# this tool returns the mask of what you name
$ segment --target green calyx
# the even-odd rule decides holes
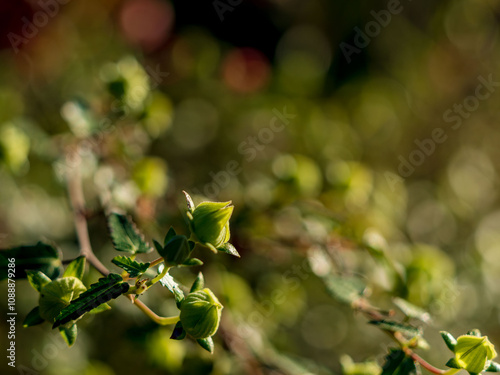
[[[183,300],[180,309],[180,320],[185,331],[191,336],[196,339],[202,339],[210,337],[215,334],[219,326],[223,307],[217,298],[210,289],[204,287],[204,289],[191,293]]]

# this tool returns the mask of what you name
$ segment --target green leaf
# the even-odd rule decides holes
[[[196,340],[199,345],[204,349],[208,351],[209,353],[213,354],[214,348],[214,343],[212,337],[207,337],[209,338],[199,339]]]
[[[41,242],[39,242],[35,245],[21,246],[4,250],[0,250],[0,281],[7,278],[8,272],[9,259],[15,259],[15,279],[24,279],[27,277],[26,270],[37,270],[44,273],[46,275],[51,279],[57,278],[61,273],[63,268],[58,250],[52,246]]]
[[[196,279],[195,280],[192,285],[190,292],[191,293],[195,292],[204,288],[204,277],[202,273],[200,272],[199,272]]]
[[[84,256],[80,256],[71,262],[67,267],[63,275],[63,277],[67,277],[72,276],[82,280],[84,275],[85,271],[86,258]]]
[[[417,369],[415,363],[412,358],[407,356],[402,350],[396,349],[390,349],[389,354],[386,356],[381,375],[417,375]]]
[[[25,319],[23,323],[23,327],[29,327],[37,325],[42,323],[45,321],[40,315],[39,310],[39,306],[37,306],[29,312]]]
[[[169,241],[176,235],[176,232],[173,227],[170,227],[170,228],[165,237],[164,242],[164,246],[166,246]]]
[[[380,320],[378,321],[370,321],[369,323],[377,326],[381,329],[387,331],[396,332],[400,332],[406,336],[411,337],[420,336],[422,332],[419,328],[413,326],[408,324],[404,324],[386,320]]]
[[[196,258],[190,258],[180,265],[178,266],[183,267],[187,267],[200,266],[204,264],[200,259]]]
[[[54,320],[64,308],[68,306],[72,300],[76,299],[79,295],[85,291],[86,289],[82,282],[75,277],[66,277],[64,278],[57,279],[45,285],[40,292],[39,304],[40,308],[40,316],[49,322],[53,322]]]
[[[72,326],[68,328],[64,327],[59,327],[59,329],[60,333],[64,340],[70,348],[75,342],[77,337],[77,326],[78,325],[74,324]]]
[[[457,369],[461,369],[461,368],[456,358],[451,358],[446,364],[446,366],[452,368]]]
[[[128,283],[124,282],[120,275],[111,273],[106,277],[100,278],[98,282],[91,285],[88,290],[80,295],[79,298],[71,302],[67,307],[63,309],[57,317],[53,326],[54,328],[76,319],[88,312],[128,291],[129,287]]]
[[[26,272],[27,278],[30,284],[36,291],[41,292],[42,288],[46,285],[52,281],[50,278],[43,273],[39,271],[26,270]]]
[[[425,323],[430,322],[431,318],[430,314],[424,310],[418,307],[403,299],[397,297],[393,299],[394,304],[407,316],[407,317],[417,319]]]
[[[174,298],[178,307],[179,307],[184,298],[184,294],[179,285],[168,272],[161,280],[160,278],[160,284],[168,289],[174,296]],[[158,275],[162,272],[164,268],[164,264],[161,264],[158,269]]]
[[[128,257],[124,256],[118,256],[112,259],[112,263],[120,267],[129,273],[130,277],[133,278],[141,275],[149,269],[150,263],[141,263],[134,260]]]
[[[95,314],[110,310],[111,308],[111,306],[106,303],[104,303],[99,306],[95,308],[90,311],[89,310],[89,314]]]
[[[231,255],[235,256],[239,258],[240,256],[240,255],[234,246],[228,242],[225,242],[222,247],[218,248],[217,250]]]
[[[116,250],[127,252],[134,254],[139,253],[146,253],[150,251],[150,247],[144,239],[143,235],[138,231],[136,227],[130,219],[122,214],[113,213],[108,216],[108,223],[113,244]]]
[[[170,339],[179,340],[183,340],[186,336],[186,331],[183,329],[182,324],[179,320],[176,325],[174,329],[170,338]]]
[[[176,266],[183,263],[188,260],[192,250],[188,243],[187,237],[183,235],[176,235],[172,237],[161,251],[159,251],[160,255],[164,258],[167,265],[172,266]]]
[[[485,371],[488,372],[500,372],[500,364],[499,364],[496,362],[492,361],[489,366]]]
[[[163,251],[163,247],[160,243],[153,239],[153,243],[156,249],[159,254]]]
[[[449,333],[445,331],[441,331],[440,333],[448,348],[453,352],[455,351],[456,343],[457,345],[457,340]]]
[[[366,287],[364,283],[361,279],[354,277],[342,277],[334,275],[326,275],[322,277],[322,278],[330,295],[331,295],[340,302],[347,304],[351,304],[360,298],[363,294]]]

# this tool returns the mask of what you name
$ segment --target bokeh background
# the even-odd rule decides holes
[[[172,374],[355,374],[349,362],[382,361],[391,340],[347,306],[331,298],[317,274],[355,274],[365,282],[373,303],[384,309],[393,308],[391,297],[399,296],[427,310],[434,318],[425,331],[432,350],[421,355],[443,368],[450,355],[438,336],[442,328],[458,335],[477,327],[499,345],[500,210],[498,192],[500,160],[499,101],[500,72],[499,3],[493,0],[417,1],[237,0],[205,1],[130,0],[76,1],[1,1],[0,5],[0,244],[2,248],[44,240],[56,242],[67,260],[77,255],[78,246],[64,177],[68,169],[81,167],[87,204],[93,216],[88,220],[93,248],[106,265],[115,254],[108,236],[102,207],[126,210],[149,238],[162,239],[171,224],[185,234],[183,189],[191,193],[195,200],[232,200],[236,208],[231,223],[232,241],[241,253],[241,259],[197,249],[208,283],[225,307],[213,357],[191,342],[169,340],[171,327],[158,327],[122,298],[113,303],[113,310],[82,321],[76,345],[69,350],[47,324],[27,329],[17,326],[17,373],[108,375],[125,373]],[[25,282],[17,282],[17,308],[21,320],[36,304],[37,293]],[[151,308],[166,315],[175,309],[170,295],[159,287],[144,297]],[[78,147],[82,165],[69,163],[64,155]],[[7,347],[7,326],[3,317],[0,327],[0,348]],[[197,271],[184,270],[173,275],[189,284]],[[6,308],[6,283],[1,283],[0,306]],[[86,283],[96,281],[98,274],[91,270]],[[2,358],[2,373],[10,371]],[[438,131],[440,143],[430,141]]]

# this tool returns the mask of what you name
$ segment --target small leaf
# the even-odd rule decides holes
[[[451,358],[446,364],[446,366],[452,368],[457,369],[461,369],[461,368],[456,358]]]
[[[177,340],[181,340],[185,338],[186,336],[186,331],[183,329],[182,324],[179,320],[176,325],[174,329],[170,338],[171,339]]]
[[[187,203],[188,211],[192,212],[195,208],[194,201],[193,203],[192,199],[189,194],[185,191],[183,191],[184,194],[186,198]]]
[[[129,290],[129,283],[124,282],[120,275],[111,273],[106,277],[100,278],[98,282],[91,285],[88,290],[80,295],[78,299],[71,301],[72,302],[59,313],[52,328],[56,328],[80,317],[86,313],[111,300],[116,298]]]
[[[417,375],[417,369],[415,363],[412,358],[407,356],[402,350],[396,349],[390,349],[389,354],[385,358],[385,362],[383,366],[382,373],[381,375]]]
[[[75,277],[66,277],[57,279],[45,285],[40,292],[39,304],[40,310],[40,316],[46,320],[52,323],[62,310],[68,306],[72,300],[76,299],[76,298],[87,289],[82,282]]]
[[[396,306],[408,317],[417,319],[425,323],[430,322],[431,318],[429,313],[422,309],[418,307],[403,299],[396,297],[393,301]]]
[[[396,332],[400,332],[405,335],[412,338],[416,336],[420,336],[422,331],[418,328],[408,324],[404,324],[386,320],[381,320],[379,321],[370,321],[369,323],[377,326],[381,329],[387,331]]]
[[[449,333],[445,331],[441,331],[440,333],[448,348],[453,352],[455,351],[456,343],[457,345],[457,340]]]
[[[190,258],[180,265],[179,266],[183,267],[187,267],[200,266],[204,264],[200,259],[196,258]]]
[[[59,329],[60,333],[64,340],[70,348],[75,342],[77,337],[77,326],[78,325],[74,324],[72,326],[68,328],[64,327],[59,327]]]
[[[240,256],[240,255],[234,246],[228,242],[226,242],[223,246],[217,249],[219,251],[235,256],[239,258]]]
[[[30,284],[33,288],[39,292],[41,292],[42,288],[46,285],[50,283],[52,281],[50,278],[40,271],[38,271],[26,270],[27,278]]]
[[[496,362],[492,361],[489,366],[485,371],[488,372],[500,372],[500,364]]]
[[[128,257],[124,256],[118,256],[112,259],[112,263],[120,267],[129,273],[130,277],[133,278],[141,275],[149,269],[150,263],[141,263],[134,260]]]
[[[347,304],[351,304],[360,298],[363,294],[366,287],[364,283],[361,279],[354,277],[342,277],[334,275],[328,274],[322,277],[328,292],[336,299],[340,302]]]
[[[173,227],[170,227],[170,228],[165,237],[164,242],[164,246],[166,246],[169,241],[176,235],[176,232]]]
[[[37,325],[42,323],[45,321],[40,315],[39,310],[39,306],[37,306],[29,312],[25,319],[23,323],[23,327],[29,327]]]
[[[155,248],[159,254],[162,250],[163,252],[163,247],[160,243],[153,239],[153,243],[155,247]]]
[[[171,238],[159,254],[164,258],[167,265],[172,266],[176,266],[183,263],[188,259],[190,255],[192,250],[188,243],[187,237],[183,235],[176,235]]]
[[[52,246],[41,242],[39,242],[35,245],[21,246],[4,250],[0,250],[0,281],[6,279],[8,275],[8,271],[9,259],[14,258],[15,260],[15,279],[24,279],[27,277],[26,270],[36,270],[41,272],[48,276],[52,280],[58,277],[62,271],[62,264],[58,250]]]
[[[467,335],[475,336],[476,337],[480,337],[482,336],[480,330],[478,329],[474,329],[469,331],[468,330]]]
[[[204,288],[204,277],[202,273],[200,272],[199,272],[196,278],[191,287],[190,292],[191,293],[195,292]]]
[[[208,351],[209,353],[213,354],[214,348],[214,343],[212,337],[207,337],[209,338],[199,339],[196,340],[199,345],[204,349]]]
[[[134,254],[139,253],[146,253],[150,251],[150,247],[144,239],[143,235],[139,232],[133,222],[127,217],[123,215],[115,213],[111,213],[108,218],[108,223],[113,244],[116,250],[127,252]]]
[[[160,278],[160,284],[165,287],[172,293],[173,293],[175,301],[176,301],[177,307],[179,307],[184,298],[184,294],[179,285],[168,272],[161,280]],[[161,264],[158,269],[158,275],[162,272],[164,268],[164,264]]]
[[[95,308],[90,311],[89,310],[89,314],[95,314],[110,310],[111,308],[110,304],[104,303],[99,306]]]
[[[72,276],[82,280],[84,275],[85,269],[86,258],[84,256],[80,256],[71,262],[67,267],[63,275],[63,277],[67,277]]]

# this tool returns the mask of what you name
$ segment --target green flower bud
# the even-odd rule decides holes
[[[180,320],[185,331],[191,336],[196,339],[201,339],[209,337],[215,334],[218,328],[220,321],[223,307],[211,290],[207,288],[191,293],[182,301],[180,309]]]
[[[190,224],[192,235],[191,240],[208,247],[214,251],[223,247],[228,242],[230,237],[229,220],[235,207],[231,205],[231,201],[227,202],[202,202],[192,211],[188,212],[188,217],[190,220]]]
[[[455,363],[463,369],[471,373],[479,374],[490,366],[491,362],[497,355],[493,344],[488,340],[487,336],[480,337],[472,335],[464,335],[457,338],[457,343],[454,349],[455,355]]]

